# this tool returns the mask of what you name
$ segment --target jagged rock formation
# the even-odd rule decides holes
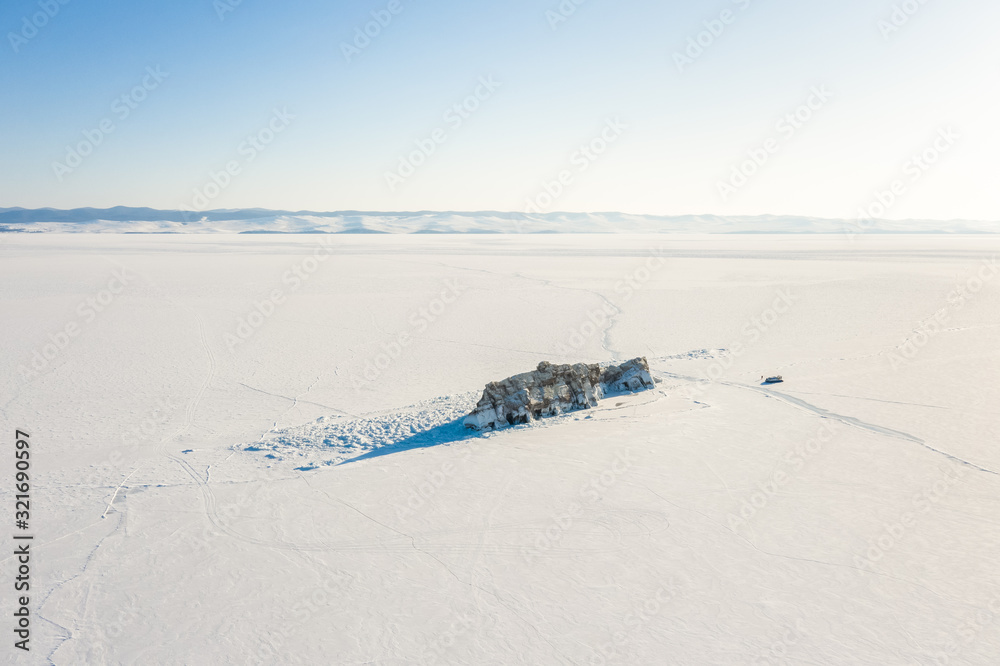
[[[649,389],[655,387],[646,359],[641,356],[618,365],[608,364],[592,364],[554,365],[548,362],[541,362],[535,371],[519,374],[500,381],[488,383],[476,408],[463,420],[466,427],[479,430],[515,425],[566,412],[593,407],[605,395]]]

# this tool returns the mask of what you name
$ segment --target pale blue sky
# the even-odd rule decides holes
[[[542,210],[654,213],[787,214],[853,218],[899,180],[898,192],[880,217],[1000,219],[1000,197],[994,195],[1000,140],[996,119],[1000,42],[995,36],[1000,4],[983,0],[843,0],[837,3],[796,0],[711,1],[586,0],[553,29],[548,11],[558,11],[560,0],[344,2],[244,0],[224,13],[224,0],[179,0],[172,2],[9,0],[0,9],[0,87],[6,95],[0,111],[0,207],[149,206],[163,208],[259,207],[324,210],[525,210],[532,201]],[[391,4],[398,12],[349,63],[341,47]],[[681,72],[674,57],[726,10],[729,23]],[[402,181],[385,176],[438,129],[445,140]],[[830,99],[811,98],[815,108],[794,132],[777,124],[825,86]],[[445,111],[477,92],[483,98],[460,124]],[[878,28],[904,3],[914,13],[887,37]],[[763,166],[745,165],[745,182],[731,170],[768,145],[773,149]],[[580,144],[610,140],[603,154],[582,158]],[[926,149],[936,162],[923,168],[906,162]],[[66,147],[98,143],[76,163]],[[478,83],[483,76],[500,84],[492,93]],[[616,133],[604,130],[614,118],[624,127]],[[159,82],[146,69],[170,75]],[[261,134],[257,149],[245,138]]]

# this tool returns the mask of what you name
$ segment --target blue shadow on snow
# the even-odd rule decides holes
[[[481,437],[479,432],[465,427],[463,423],[465,416],[458,419],[414,434],[394,444],[377,448],[369,452],[340,463],[342,465],[410,450],[448,444]]]

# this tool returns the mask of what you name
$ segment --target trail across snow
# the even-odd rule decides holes
[[[799,398],[765,387],[741,386],[766,394],[826,418],[832,418],[846,424],[880,434],[916,443],[927,449],[959,463],[989,474],[998,475],[996,472],[938,449],[930,445],[922,439],[907,433],[874,424],[868,423],[854,417],[834,413],[811,404]],[[733,386],[740,386],[730,383],[726,384]]]

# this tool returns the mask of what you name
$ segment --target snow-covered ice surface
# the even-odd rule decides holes
[[[410,664],[1000,664],[1000,281],[996,275],[999,241],[990,236],[798,236],[340,235],[336,236],[5,234],[0,239],[0,305],[3,315],[0,412],[10,455],[15,427],[32,433],[33,649],[27,664]],[[480,436],[457,427],[486,382],[533,368],[538,362],[605,361],[643,355],[661,382],[654,391],[602,401],[600,408]],[[9,586],[16,562],[6,555],[0,574]],[[12,511],[13,493],[9,474],[0,499]],[[0,597],[0,615],[12,618],[11,594]],[[784,384],[762,387],[760,376],[783,374]]]

